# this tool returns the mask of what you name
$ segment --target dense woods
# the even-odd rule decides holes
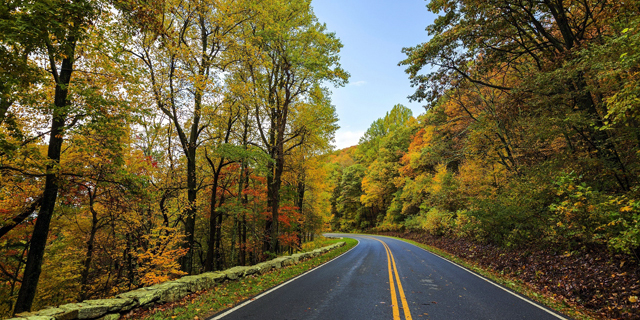
[[[332,228],[339,230],[368,230],[387,231],[422,230],[434,235],[514,249],[546,250],[567,255],[594,250],[615,255],[627,255],[637,267],[640,256],[640,161],[639,87],[640,55],[640,5],[639,1],[493,0],[435,0],[428,3],[429,9],[440,15],[428,28],[431,39],[427,42],[404,50],[407,59],[399,63],[405,67],[416,92],[409,98],[426,103],[426,113],[413,118],[409,109],[397,105],[384,117],[373,123],[358,145],[326,156],[327,165],[331,170],[332,198]],[[622,303],[635,303],[640,290],[637,283],[621,286]],[[585,299],[587,293],[573,287],[576,299]]]
[[[426,231],[433,237],[463,240],[504,249],[540,248],[568,256],[594,250],[627,257],[637,266],[640,254],[640,1],[594,0],[430,0],[426,6],[440,16],[428,27],[429,41],[403,50],[407,58],[401,61],[416,91],[409,99],[425,103],[425,114],[415,115],[400,103],[371,125],[357,146],[333,152],[330,143],[337,128],[337,117],[328,86],[343,86],[350,75],[339,66],[340,40],[316,19],[309,0],[80,0],[12,1],[0,4],[0,316],[70,302],[103,297],[185,275],[256,263],[284,252],[297,251],[319,231]],[[636,303],[640,290],[637,283],[623,289],[624,302]]]
[[[326,173],[315,157],[329,150],[337,119],[327,85],[344,85],[349,75],[339,67],[340,40],[316,19],[308,0],[103,1],[99,0],[53,1],[4,1],[0,8],[0,283],[0,315],[93,298],[103,297],[184,275],[256,263],[282,252],[295,251],[324,227],[329,206],[328,197],[321,197]]]
[[[568,250],[592,243],[607,244],[612,251],[640,255],[640,201],[638,188],[640,133],[638,110],[639,25],[638,2],[582,1],[430,1],[429,8],[441,15],[428,29],[432,40],[416,47],[403,49],[408,58],[401,62],[417,90],[411,98],[427,103],[426,112],[416,117],[404,106],[398,105],[371,125],[358,145],[326,156],[332,175],[332,197],[333,227],[341,230],[387,229],[421,227],[437,234],[453,234],[513,246],[532,243],[550,243]]]

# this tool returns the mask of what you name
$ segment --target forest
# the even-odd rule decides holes
[[[637,303],[640,292],[637,279],[640,251],[640,78],[640,1],[489,0],[431,0],[427,7],[440,16],[427,28],[430,38],[427,42],[403,50],[407,58],[399,63],[405,68],[415,90],[410,99],[424,103],[426,112],[414,117],[410,109],[398,104],[384,116],[372,123],[358,145],[324,156],[330,171],[332,228],[336,230],[403,233],[416,231],[428,233],[432,242],[456,238],[466,247],[502,248],[488,264],[498,264],[497,260],[512,255],[512,261],[501,265],[519,279],[530,269],[533,279],[552,278],[539,289],[567,296],[577,303],[604,311],[604,318],[638,317]],[[515,264],[540,250],[544,258],[538,266],[549,264],[548,270],[530,268],[530,263]],[[563,267],[563,257],[581,257],[572,272]],[[484,253],[467,249],[467,255],[476,259]],[[614,284],[608,282],[623,276],[631,280]]]
[[[31,1],[7,0],[0,7],[0,317],[53,305],[105,297],[186,275],[257,263],[280,254],[304,249],[305,243],[323,231],[398,232],[417,230],[439,238],[461,239],[511,250],[543,248],[567,256],[596,250],[610,256],[628,256],[637,273],[640,250],[640,11],[640,1],[579,0],[428,0],[427,7],[439,17],[427,27],[428,41],[402,50],[407,58],[401,62],[416,92],[409,99],[425,104],[425,112],[417,116],[400,103],[371,125],[357,146],[333,152],[331,143],[338,126],[330,88],[346,85],[350,75],[340,65],[341,42],[313,13],[311,0],[41,0]],[[623,288],[625,302],[637,303],[640,287]]]
[[[316,157],[330,150],[338,116],[331,104],[329,86],[343,86],[350,76],[339,64],[340,40],[315,17],[309,0],[194,0],[140,1],[135,0],[23,1],[3,1],[0,10],[0,315],[4,316],[49,306],[107,296],[186,275],[256,263],[283,253],[296,251],[328,224],[329,201],[324,195],[326,175]]]
[[[357,145],[322,156],[330,171],[332,227],[337,230],[395,230],[417,228],[438,235],[468,237],[509,247],[535,244],[573,250],[596,244],[606,245],[610,251],[640,256],[640,189],[638,185],[640,146],[640,3],[636,1],[597,1],[444,0],[428,2],[429,9],[441,15],[428,29],[430,41],[403,50],[407,58],[401,62],[417,91],[409,98],[425,103],[426,112],[415,117],[410,109],[398,104],[383,117],[372,123]]]

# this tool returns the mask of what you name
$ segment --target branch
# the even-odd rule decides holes
[[[51,68],[51,72],[54,78],[55,83],[59,85],[59,77],[57,69],[53,55],[53,51],[54,51],[53,47],[50,42],[48,35],[48,34],[44,37],[47,50],[48,57],[49,59],[49,63]]]
[[[500,86],[499,85],[495,85],[479,80],[474,79],[472,78],[467,74],[458,68],[452,65],[448,66],[440,65],[438,66],[449,68],[453,70],[459,74],[464,78],[468,80],[473,83],[483,85],[492,88],[506,91],[510,91],[514,89],[513,88]]]
[[[34,177],[42,177],[46,176],[46,174],[42,174],[30,173],[22,169],[16,168],[9,166],[0,166],[0,170],[5,170],[16,171],[24,175]]]
[[[34,212],[37,207],[39,207],[42,201],[42,196],[40,196],[28,206],[19,214],[11,219],[14,223],[3,226],[0,230],[0,238],[10,231],[15,227],[21,223]]]

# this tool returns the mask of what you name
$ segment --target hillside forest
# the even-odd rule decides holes
[[[281,253],[296,251],[322,229],[330,205],[322,197],[326,179],[316,156],[330,150],[337,118],[328,87],[344,85],[350,75],[339,66],[340,41],[314,15],[309,0],[170,0],[164,1],[41,0],[35,1],[3,1],[0,10],[0,234],[0,313],[4,316],[48,306],[109,296],[186,275],[257,263]]]
[[[602,311],[605,318],[637,318],[640,289],[637,278],[640,258],[640,76],[640,1],[612,1],[428,0],[428,8],[440,16],[426,28],[431,38],[426,42],[403,50],[407,57],[402,62],[416,92],[409,99],[424,102],[426,112],[415,117],[407,107],[398,104],[383,117],[373,122],[358,145],[325,156],[331,179],[331,225],[334,230],[381,232],[389,234],[428,233],[427,239],[452,239],[465,246],[465,253],[475,261],[484,254],[478,248],[485,245],[501,249],[488,264],[496,265],[499,259],[513,259],[501,264],[517,278],[530,271],[533,279],[550,278],[538,288],[567,296],[576,303]],[[581,257],[573,268],[563,268],[563,257]],[[538,250],[542,252],[540,261],[519,262]],[[629,282],[615,282],[622,276],[629,276]]]
[[[549,246],[563,250],[578,250],[584,246],[604,245],[612,252],[640,256],[640,190],[638,186],[640,146],[640,3],[636,1],[605,1],[435,0],[428,3],[429,9],[441,15],[428,29],[430,41],[403,50],[407,57],[402,62],[416,90],[410,98],[425,103],[426,112],[414,118],[411,110],[399,104],[371,125],[357,145],[325,156],[331,179],[331,225],[336,230],[398,230],[418,228],[436,235],[467,237],[508,247],[531,245]]]
[[[416,116],[400,103],[371,125],[357,146],[333,152],[331,145],[338,121],[329,88],[346,85],[349,75],[339,64],[340,41],[313,13],[311,0],[39,0],[31,1],[7,0],[0,5],[0,307],[2,317],[47,306],[105,297],[187,275],[256,263],[284,253],[304,250],[305,244],[323,231],[373,232],[418,230],[436,237],[466,240],[509,250],[543,248],[567,255],[595,250],[610,256],[625,255],[637,267],[640,256],[640,29],[640,1],[595,0],[429,0],[426,7],[440,16],[428,27],[429,41],[403,50],[407,58],[401,62],[416,92],[409,99],[425,104],[425,113]],[[623,288],[630,303],[636,303],[640,287]]]

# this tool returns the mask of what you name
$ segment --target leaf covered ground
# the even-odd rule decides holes
[[[460,238],[455,239],[435,236],[427,233],[411,231],[413,232],[386,232],[382,234],[407,239],[438,248],[479,267],[509,278],[520,280],[528,287],[557,301],[562,301],[583,310],[592,317],[604,319],[640,319],[640,267],[635,257],[627,255],[611,255],[606,247],[589,247],[576,251],[563,251],[551,249],[505,249],[493,245],[476,243]]]

